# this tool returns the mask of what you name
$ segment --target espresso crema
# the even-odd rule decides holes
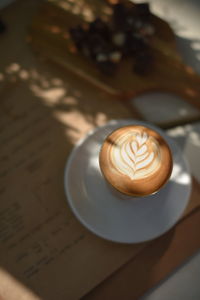
[[[107,181],[118,190],[129,195],[147,195],[155,192],[166,182],[170,175],[172,170],[172,159],[171,152],[166,142],[158,133],[151,129],[143,126],[127,126],[118,129],[109,135],[104,142],[101,149],[99,159],[101,170]]]

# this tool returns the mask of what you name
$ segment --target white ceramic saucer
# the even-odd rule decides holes
[[[189,196],[191,191],[191,179],[189,167],[181,151],[175,142],[170,138],[160,129],[147,123],[134,120],[118,120],[112,121],[102,127],[98,128],[83,139],[74,149],[68,159],[65,170],[64,182],[65,190],[68,202],[73,212],[78,219],[84,226],[97,235],[108,240],[124,243],[137,243],[153,239],[161,235],[170,229],[179,219],[183,213],[189,200]],[[173,168],[172,175],[168,183],[157,193],[153,195],[140,198],[134,198],[130,200],[123,200],[113,194],[106,183],[100,171],[98,157],[101,145],[107,135],[117,128],[132,124],[138,124],[145,125],[159,132],[167,141],[172,151],[173,157]]]

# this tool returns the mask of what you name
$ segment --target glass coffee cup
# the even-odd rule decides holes
[[[121,197],[127,199],[135,197],[141,197],[154,194],[160,190],[168,181],[172,172],[173,162],[171,151],[167,143],[161,135],[156,131],[145,126],[135,125],[130,125],[128,126],[120,127],[107,136],[102,145],[99,156],[99,163],[101,171],[112,191]]]

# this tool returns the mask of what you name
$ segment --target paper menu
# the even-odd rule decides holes
[[[64,192],[63,179],[64,169],[67,158],[76,141],[94,126],[89,117],[85,118],[84,111],[87,107],[87,102],[80,102],[79,110],[72,106],[70,110],[60,110],[61,105],[68,109],[75,99],[70,95],[52,99],[44,88],[39,90],[39,85],[28,84],[21,82],[10,83],[5,87],[6,91],[1,98],[0,137],[1,148],[0,153],[1,166],[0,173],[0,270],[0,283],[0,295],[4,300],[27,299],[60,299],[78,299],[126,262],[146,244],[134,246],[112,243],[97,237],[84,228],[75,218],[68,206]],[[91,110],[96,113],[97,125],[104,121],[98,107],[98,103],[91,100],[88,104],[92,104]],[[54,97],[60,91],[54,87]],[[105,103],[111,104],[104,98]],[[39,91],[44,94],[39,96]],[[82,90],[76,90],[76,94]],[[121,104],[115,106],[120,108]]]

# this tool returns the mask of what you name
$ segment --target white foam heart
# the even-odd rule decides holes
[[[137,132],[130,134],[126,134],[119,137],[115,144],[112,146],[111,157],[114,165],[119,172],[128,176],[132,179],[139,179],[145,177],[149,174],[153,172],[157,169],[159,163],[159,159],[154,159],[159,157],[159,150],[156,143],[152,137],[151,140],[151,146],[150,151],[147,143],[149,138],[148,134],[146,133],[141,134]]]

